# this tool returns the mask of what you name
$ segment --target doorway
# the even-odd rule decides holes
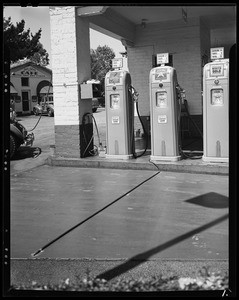
[[[30,91],[22,91],[22,107],[23,113],[29,113],[30,111],[29,99],[30,99],[29,95]]]

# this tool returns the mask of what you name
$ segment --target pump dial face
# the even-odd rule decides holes
[[[223,90],[221,89],[212,89],[211,92],[211,104],[217,106],[222,106],[223,104]]]
[[[118,94],[111,94],[110,97],[110,108],[113,109],[119,109],[120,107],[120,95]]]
[[[109,82],[111,84],[120,83],[120,76],[121,72],[112,72],[110,73]]]
[[[167,93],[163,91],[164,92],[157,92],[156,95],[156,106],[159,107],[167,107]]]

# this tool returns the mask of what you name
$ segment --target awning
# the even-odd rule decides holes
[[[18,94],[18,93],[14,87],[12,86],[10,86],[10,94]]]
[[[43,87],[40,91],[40,94],[48,94],[46,93],[52,94],[53,92],[53,88],[51,85],[49,89],[49,86],[47,86]]]

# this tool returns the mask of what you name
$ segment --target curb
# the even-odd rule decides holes
[[[67,158],[59,157],[52,155],[47,158],[46,163],[51,166],[71,167],[90,168],[122,169],[133,170],[150,170],[155,171],[157,170],[162,171],[190,173],[218,175],[229,175],[229,168],[228,163],[209,163],[203,162],[201,158],[196,160],[191,159],[183,160],[175,162],[149,162],[149,155],[142,158],[126,160],[116,160],[96,157],[79,158]]]

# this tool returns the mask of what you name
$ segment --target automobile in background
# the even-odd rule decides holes
[[[17,121],[16,116],[16,115],[12,109],[10,109],[10,159],[12,159],[21,145],[28,146],[32,146],[34,139],[34,134],[32,133],[28,133],[25,127]]]
[[[102,86],[102,84],[100,83],[96,83],[98,84],[93,84],[93,97],[92,102],[97,100],[94,99],[97,99],[98,104],[98,108],[100,105],[100,107],[104,107],[105,105],[105,101],[104,92]]]
[[[93,95],[92,102],[92,111],[93,113],[96,112],[99,107],[103,107],[105,106],[105,102],[104,93],[102,86],[103,86],[99,80],[96,80],[92,79],[85,82],[88,84],[92,84]]]
[[[14,109],[10,107],[10,121],[12,119],[16,119],[17,115]]]
[[[97,97],[93,97],[95,98],[92,98],[92,112],[95,113],[99,107],[99,102]]]
[[[44,96],[41,102],[33,107],[33,113],[36,115],[42,114],[43,115],[48,115],[49,117],[53,117],[54,115],[54,108],[53,97],[51,96]]]

